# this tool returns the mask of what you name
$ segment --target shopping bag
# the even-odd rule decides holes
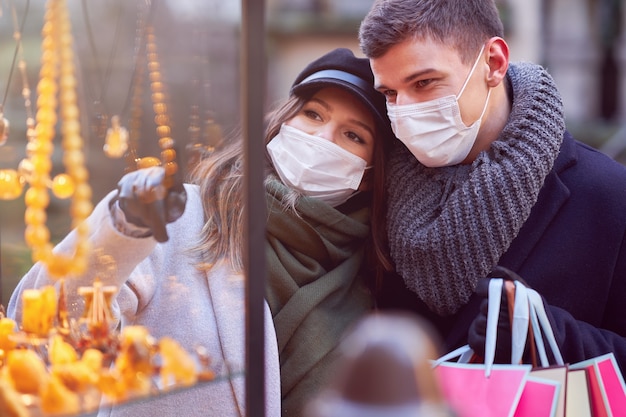
[[[557,409],[559,405],[559,393],[561,389],[561,385],[559,382],[545,378],[528,376],[520,399],[515,411],[514,417],[554,417],[557,413]]]
[[[439,382],[442,394],[452,409],[457,413],[458,417],[513,417],[518,404],[529,373],[531,369],[531,365],[502,365],[496,364],[492,365],[489,376],[485,375],[485,364],[480,364],[449,362],[442,362],[434,368],[435,376]]]
[[[626,386],[623,377],[617,364],[613,352],[570,365],[570,369],[584,369],[587,371],[589,390],[591,408],[593,417],[626,417]]]
[[[554,417],[565,417],[566,401],[568,378],[569,369],[567,365],[559,366],[558,365],[549,367],[533,369],[530,373],[529,377],[535,377],[556,383],[559,388],[555,398],[556,406],[554,413]]]
[[[528,299],[530,327],[528,331],[530,342],[533,369],[530,374],[531,378],[540,378],[534,382],[532,387],[526,387],[525,391],[532,391],[521,398],[530,398],[529,405],[523,402],[518,406],[515,417],[534,417],[538,416],[565,417],[565,405],[568,367],[564,362],[541,298],[537,292],[526,288],[520,283],[516,282],[516,297],[521,294]],[[512,360],[522,360],[524,346],[517,346],[517,354],[512,356]],[[549,349],[553,354],[555,363],[551,364],[547,356],[548,349],[544,343],[544,338],[548,343]],[[550,408],[550,398],[554,400]],[[514,319],[518,316],[514,312]],[[515,307],[520,304],[516,302]],[[554,384],[551,388],[550,383]]]
[[[528,378],[521,398],[515,413],[515,417],[564,417],[565,409],[565,395],[567,367],[564,363],[541,298],[537,292],[527,288],[516,280],[514,287],[510,281],[504,284],[509,286],[507,293],[509,304],[514,303],[512,323],[512,361],[521,361],[523,356],[526,343],[524,336],[528,335],[533,368]],[[551,364],[547,355],[548,348],[544,345],[544,338],[548,343],[549,349],[552,353],[555,363]],[[515,300],[510,296],[515,290]],[[514,342],[517,337],[518,343]]]
[[[568,368],[567,377],[565,401],[565,417],[593,417],[591,410],[591,405],[589,389],[588,375],[588,371],[586,368],[574,369]]]
[[[561,382],[545,378],[529,377],[534,365],[520,363],[528,335],[535,341],[543,364],[548,365],[542,337],[536,339],[535,334],[542,335],[541,328],[549,323],[540,297],[529,296],[531,291],[518,282],[514,283],[500,279],[491,279],[489,286],[489,305],[487,321],[485,353],[484,363],[471,363],[475,357],[468,344],[444,356],[433,362],[434,372],[444,396],[459,417],[555,417],[559,407],[559,397],[562,387]],[[503,284],[505,287],[510,311],[512,340],[512,364],[494,364],[497,325]],[[553,356],[559,360],[558,365],[564,366],[557,347],[552,331],[550,327],[547,336],[551,347],[558,351]],[[459,358],[456,362],[450,359]]]

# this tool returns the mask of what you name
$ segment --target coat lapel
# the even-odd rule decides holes
[[[529,217],[507,251],[497,263],[513,270],[519,270],[554,218],[570,196],[570,190],[561,180],[560,176],[565,171],[577,163],[576,145],[572,136],[567,131],[564,136],[562,147],[553,169],[547,177]]]

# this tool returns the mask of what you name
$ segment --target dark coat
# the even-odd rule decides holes
[[[551,172],[548,176],[528,219],[506,253],[500,259],[499,264],[517,272],[529,285],[540,293],[549,307],[549,313],[565,362],[573,363],[613,351],[624,374],[626,370],[626,167],[594,149],[575,140],[566,132],[560,153]],[[453,316],[441,317],[432,312],[406,287],[398,276],[389,276],[379,298],[380,308],[408,308],[431,320],[445,341],[447,350],[467,343],[467,331],[478,310],[481,300],[475,295],[466,306]]]

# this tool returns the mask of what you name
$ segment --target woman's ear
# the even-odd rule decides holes
[[[490,87],[494,87],[501,83],[506,75],[509,63],[509,47],[505,40],[499,37],[492,37],[487,43],[487,57],[490,70],[487,79],[488,84]]]

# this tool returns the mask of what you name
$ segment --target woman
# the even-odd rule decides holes
[[[384,97],[373,89],[373,78],[367,59],[357,58],[348,49],[337,49],[309,64],[295,80],[287,103],[270,115],[266,135],[268,168],[265,181],[267,205],[267,297],[276,331],[280,359],[282,416],[300,416],[305,404],[324,384],[334,367],[338,354],[337,348],[340,337],[347,327],[371,308],[372,298],[365,284],[364,252],[380,272],[389,267],[385,254],[384,222],[372,222],[370,231],[370,218],[384,219],[384,161],[387,147],[393,138],[386,114]],[[242,205],[242,185],[241,168],[243,161],[240,144],[234,143],[225,148],[221,155],[201,164],[193,175],[201,185],[207,218],[217,219],[206,224],[219,224],[231,214],[227,208]],[[216,262],[230,250],[229,259],[238,261],[234,268],[241,269],[241,245],[230,245],[224,234],[227,226],[206,231],[206,246],[223,248],[224,253],[212,252],[209,262]],[[229,230],[231,237],[242,239],[243,226],[239,218]],[[230,189],[239,190],[224,198]],[[232,167],[238,167],[234,177]]]
[[[380,222],[370,233],[370,205],[374,216],[384,218],[379,205],[384,199],[371,196],[383,193],[383,159],[391,134],[383,97],[372,88],[373,79],[367,59],[358,59],[347,49],[337,49],[312,62],[296,79],[287,102],[270,116],[266,136],[268,169],[265,183],[268,208],[267,239],[268,274],[266,328],[266,375],[267,415],[299,416],[307,400],[321,388],[332,369],[341,333],[371,308],[372,299],[364,284],[363,269],[366,248],[381,259],[381,269],[387,266]],[[158,194],[163,187],[164,170],[158,166],[125,174],[114,191],[98,204],[88,220],[94,252],[86,276],[65,282],[70,306],[81,306],[76,289],[92,282],[95,277],[121,288],[114,301],[115,311],[122,328],[129,325],[145,325],[155,338],[171,336],[189,351],[199,344],[206,347],[212,359],[235,375],[244,368],[244,349],[243,207],[243,154],[240,140],[235,140],[199,163],[192,175],[192,185],[171,188],[165,197]],[[115,415],[213,415],[244,415],[244,388],[241,376],[141,404],[114,410]],[[36,264],[18,285],[9,304],[9,315],[19,320],[22,290],[51,284],[42,265]],[[113,257],[117,264],[117,274],[101,274],[97,253]],[[72,250],[74,231],[57,246],[57,251]]]

